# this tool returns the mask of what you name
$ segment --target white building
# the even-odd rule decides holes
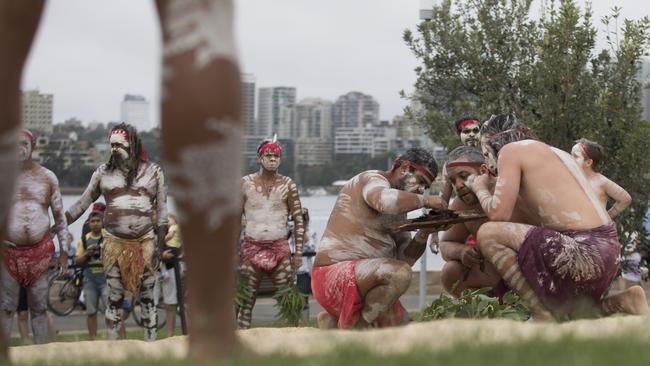
[[[353,155],[367,155],[374,156],[392,151],[392,142],[396,137],[396,132],[394,128],[378,127],[366,127],[344,128],[335,128],[334,155],[344,155],[348,154]]]
[[[265,88],[260,88],[258,94],[258,113],[256,135],[267,136],[277,133],[279,138],[289,138],[291,131],[290,109],[295,104],[296,98],[296,87],[267,87]]]
[[[126,94],[123,101],[121,103],[121,109],[120,120],[136,127],[139,132],[148,131],[154,127],[150,119],[150,110],[149,103],[143,96]]]
[[[242,86],[242,118],[245,128],[245,134],[249,135],[253,135],[256,133],[255,118],[255,98],[256,80],[254,75],[250,74],[241,74]]]
[[[37,90],[29,90],[22,93],[22,118],[23,126],[28,129],[34,132],[40,132],[50,134],[53,132],[53,94],[42,94]]]
[[[350,92],[340,96],[334,104],[333,109],[333,123],[335,128],[344,127],[348,128],[365,127],[371,125],[376,125],[379,121],[379,105],[372,96],[357,92]]]

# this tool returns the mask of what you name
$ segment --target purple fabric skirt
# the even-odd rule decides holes
[[[545,306],[559,318],[573,318],[587,306],[595,306],[610,285],[618,270],[618,260],[620,253],[620,245],[615,224],[607,225],[584,231],[564,231],[560,232],[542,227],[535,227],[530,229],[518,253],[518,263],[525,278]]]

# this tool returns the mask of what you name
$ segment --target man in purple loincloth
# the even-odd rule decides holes
[[[492,174],[469,176],[467,184],[475,193],[491,222],[483,224],[478,231],[478,246],[484,257],[492,263],[510,287],[529,304],[534,320],[569,319],[586,315],[585,311],[607,315],[619,312],[634,314],[650,314],[644,291],[639,285],[607,298],[602,297],[617,272],[620,247],[616,227],[594,193],[577,163],[567,153],[538,141],[530,129],[518,121],[513,114],[493,116],[481,126],[481,148],[487,159],[488,169],[497,176],[493,194],[488,189]],[[525,224],[510,222],[515,207],[525,213]]]

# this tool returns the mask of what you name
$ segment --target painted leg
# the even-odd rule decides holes
[[[2,174],[0,181],[0,241],[5,239],[6,216],[13,201],[13,191],[16,171],[17,155],[15,151],[18,129],[20,125],[21,101],[20,85],[24,65],[30,49],[32,41],[37,30],[45,0],[35,0],[33,1],[0,1],[0,147],[0,170]],[[7,359],[7,339],[4,332],[0,332],[0,364]],[[2,250],[0,250],[0,262],[2,259]]]
[[[50,337],[48,323],[47,305],[48,279],[47,272],[45,272],[35,281],[33,283],[31,287],[27,289],[29,309],[31,317],[31,322],[35,343],[40,344],[46,343],[50,341]]]
[[[28,311],[19,311],[17,315],[17,322],[20,336],[21,340],[21,345],[26,345],[30,343],[29,336],[29,315]]]
[[[481,226],[477,234],[477,240],[479,248],[484,257],[492,264],[511,289],[519,295],[529,306],[534,320],[543,321],[550,321],[555,319],[552,315],[541,302],[525,279],[519,267],[518,263],[517,252],[524,240],[527,232],[533,227],[529,225],[500,222],[488,222]]]
[[[107,280],[108,294],[108,304],[105,315],[106,319],[111,322],[107,330],[107,338],[110,340],[116,340],[120,335],[120,329],[122,325],[122,306],[124,298],[124,288],[121,279],[121,275],[118,266],[114,265],[104,272]]]
[[[321,312],[317,315],[317,320],[318,328],[321,329],[336,329],[338,326],[338,318],[331,315],[325,311]]]
[[[1,332],[5,339],[9,339],[10,337],[12,327],[13,317],[18,305],[20,286],[16,280],[9,274],[2,262],[0,262],[0,304],[1,310],[0,314],[2,320],[3,332]]]
[[[232,306],[234,296],[236,243],[239,237],[241,213],[240,183],[242,158],[241,149],[242,124],[241,119],[241,81],[235,50],[233,4],[233,0],[156,0],[163,31],[162,134],[165,166],[178,211],[188,267],[193,269],[188,276],[189,303],[193,306],[190,315],[189,356],[204,365],[232,354],[237,344]]]
[[[650,315],[650,308],[648,304],[645,292],[641,286],[635,285],[624,291],[614,295],[609,296],[602,300],[601,305],[602,314],[607,316],[617,313],[622,313],[634,315]]]
[[[410,284],[412,274],[410,266],[405,262],[392,259],[369,259],[358,261],[355,268],[355,275],[357,282],[359,292],[363,300],[364,305],[361,312],[362,320],[369,325],[373,325],[377,319],[385,313],[391,311],[394,304],[399,298],[408,288]],[[398,325],[401,321],[392,325]]]
[[[455,297],[459,297],[465,289],[477,289],[485,287],[489,287],[493,288],[497,286],[500,280],[500,276],[494,267],[490,263],[486,263],[483,271],[481,271],[480,266],[476,265],[468,269],[458,261],[449,261],[444,266],[441,273],[441,280],[444,290]]]
[[[263,274],[256,266],[249,262],[244,262],[241,267],[242,274],[248,279],[248,289],[251,295],[249,299],[245,301],[241,308],[239,309],[237,319],[239,329],[249,329],[251,325],[252,313],[253,308],[256,301],[257,292],[262,278]]]
[[[141,317],[144,329],[144,340],[148,342],[151,341],[155,341],[157,336],[157,316],[156,301],[154,295],[154,288],[156,280],[155,274],[149,270],[145,268],[140,288],[140,301],[142,312],[142,317]]]

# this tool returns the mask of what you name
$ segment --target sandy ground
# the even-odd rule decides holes
[[[300,355],[313,355],[326,352],[340,345],[358,344],[380,353],[403,353],[415,348],[444,349],[469,340],[473,343],[510,343],[535,338],[554,340],[564,336],[573,336],[578,338],[591,339],[616,337],[633,333],[650,342],[650,317],[621,317],[577,321],[560,324],[525,323],[506,320],[462,320],[454,319],[423,323],[413,323],[407,326],[380,330],[350,331],[329,330],[323,331],[312,328],[257,328],[238,332],[243,344],[257,353],[285,352]],[[130,356],[153,358],[183,358],[187,352],[187,338],[180,336],[151,343],[136,340],[116,341],[89,341],[15,347],[10,350],[10,358],[17,364],[29,364],[35,362],[42,362],[53,365],[84,360],[120,361]]]

